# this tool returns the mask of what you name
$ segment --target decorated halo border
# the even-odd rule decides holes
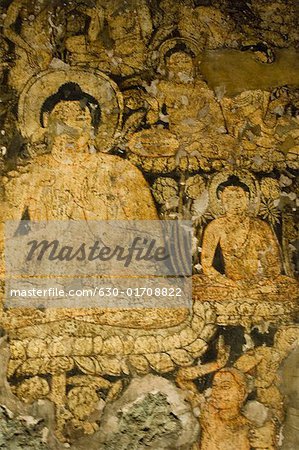
[[[236,170],[229,170],[218,173],[214,175],[211,179],[208,187],[209,193],[210,208],[212,213],[216,216],[221,216],[224,212],[222,206],[221,200],[217,196],[217,190],[219,185],[228,180],[229,177],[234,175],[238,177],[241,182],[248,186],[250,193],[249,208],[249,212],[254,216],[258,214],[260,205],[260,189],[258,181],[250,172],[242,170],[234,169]]]
[[[40,119],[40,114],[42,106],[47,98],[56,93],[63,84],[71,82],[77,83],[81,87],[82,91],[87,93],[97,100],[101,109],[101,119],[97,134],[95,141],[98,151],[104,152],[108,152],[112,147],[120,133],[121,129],[123,109],[124,108],[122,95],[117,85],[105,74],[98,70],[72,68],[52,69],[41,72],[37,75],[33,76],[27,83],[20,96],[18,108],[19,123],[18,124],[21,135],[32,143],[37,143],[43,141],[46,129],[41,126]]]

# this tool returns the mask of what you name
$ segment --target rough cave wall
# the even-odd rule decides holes
[[[151,449],[222,450],[273,449],[294,450],[298,448],[298,341],[297,310],[298,290],[299,114],[298,1],[166,0],[0,0],[0,80],[1,254],[3,250],[3,223],[7,220],[83,219],[185,219],[193,222],[193,310],[135,312],[89,316],[85,313],[10,310],[5,307],[3,265],[1,260],[0,448],[7,449]]]

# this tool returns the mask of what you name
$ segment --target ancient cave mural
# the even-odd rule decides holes
[[[298,422],[298,388],[296,368],[298,344],[297,308],[298,294],[298,255],[299,147],[298,6],[296,1],[165,0],[3,0],[0,5],[0,123],[1,215],[0,404],[0,447],[8,448],[11,442],[24,446],[20,436],[31,434],[26,448],[86,448],[118,450],[152,448],[156,450],[296,449]],[[20,220],[192,220],[193,230],[192,307],[188,309],[101,312],[33,309],[9,309],[5,307],[4,221]]]

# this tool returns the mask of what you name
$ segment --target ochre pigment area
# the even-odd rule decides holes
[[[95,450],[298,450],[298,328],[299,84],[299,13],[297,0],[77,0],[1,0],[0,8],[0,449]],[[33,223],[60,221],[71,223],[109,220],[166,222],[189,221],[192,237],[188,256],[181,240],[171,263],[184,265],[192,252],[192,268],[185,277],[192,285],[189,304],[172,307],[161,304],[144,308],[142,301],[133,307],[49,307],[42,302],[36,308],[8,307],[6,290],[9,285],[5,223],[17,222],[13,239],[30,234]],[[175,286],[172,277],[166,286]]]
[[[258,89],[267,90],[271,90],[276,87],[287,85],[296,87],[299,83],[299,72],[298,51],[294,48],[288,49],[276,49],[276,59],[272,64],[266,65],[262,65],[256,57],[251,52],[242,52],[239,50],[215,50],[207,51],[206,55],[201,67],[204,77],[212,89],[218,90],[220,95],[230,96],[234,96],[246,90],[254,90]]]

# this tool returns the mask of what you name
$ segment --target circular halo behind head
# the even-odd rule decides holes
[[[197,40],[190,38],[186,38],[176,37],[165,40],[156,51],[152,52],[151,59],[153,65],[158,67],[160,70],[164,68],[165,64],[165,58],[168,53],[172,50],[177,51],[189,52],[194,55],[195,66],[197,67],[199,60],[199,58],[203,51],[196,41]]]
[[[249,192],[249,213],[256,216],[259,210],[260,202],[260,191],[258,182],[254,176],[249,172],[237,169],[235,170],[224,171],[214,175],[211,179],[209,185],[209,202],[211,211],[215,216],[219,216],[224,214],[222,203],[221,199],[218,193],[219,188],[222,184],[227,182],[231,179],[238,179],[241,186],[244,185],[248,188]]]
[[[117,86],[108,76],[97,70],[77,69],[68,68],[66,69],[44,71],[31,78],[26,85],[20,97],[18,108],[19,125],[19,129],[23,137],[33,143],[41,142],[44,138],[46,131],[41,122],[41,112],[44,102],[50,97],[57,93],[62,85],[69,83],[75,83],[80,87],[82,91],[96,100],[100,107],[101,117],[95,140],[96,148],[101,152],[108,152],[113,146],[120,130],[123,108],[123,102],[122,95]]]

